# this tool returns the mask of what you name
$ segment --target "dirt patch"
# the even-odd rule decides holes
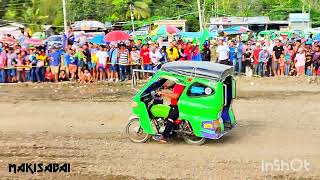
[[[178,139],[171,140],[166,144],[159,144],[151,140],[143,144],[136,144],[129,141],[123,132],[128,118],[131,114],[130,103],[132,97],[136,91],[128,84],[120,84],[116,85],[106,83],[85,85],[71,84],[46,84],[14,85],[0,86],[0,176],[5,179],[115,179],[248,179],[320,179],[320,125],[319,116],[320,89],[318,84],[309,84],[306,78],[278,78],[254,79],[239,78],[237,82],[237,99],[233,104],[239,126],[221,139],[209,142],[202,146],[191,146]],[[22,163],[25,162],[52,162],[66,162],[71,163],[71,174],[53,174],[47,173],[33,174],[8,174],[8,163]],[[310,163],[310,169],[297,171],[289,170],[283,171],[275,169],[266,171],[262,169],[263,162],[273,162],[279,160],[290,162],[296,159],[304,160]]]

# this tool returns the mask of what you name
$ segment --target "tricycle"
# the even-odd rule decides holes
[[[207,139],[219,139],[223,136],[230,130],[237,125],[232,107],[232,103],[236,96],[236,82],[234,76],[234,70],[232,66],[224,65],[211,62],[180,61],[178,62],[172,62],[163,64],[161,68],[143,87],[133,98],[132,109],[134,115],[130,118],[125,130],[127,136],[132,142],[143,143],[147,141],[151,136],[163,133],[167,118],[170,110],[170,106],[165,104],[161,97],[157,92],[162,89],[165,83],[169,81],[181,85],[185,87],[178,100],[179,114],[179,118],[174,121],[174,130],[171,132],[172,136],[182,137],[186,143],[200,145],[205,143]]]

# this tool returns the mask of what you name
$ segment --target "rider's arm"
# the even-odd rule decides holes
[[[167,90],[163,90],[159,92],[158,93],[158,94],[163,96],[164,97],[171,99],[179,99],[180,95],[181,94],[176,93],[172,93],[174,92]]]

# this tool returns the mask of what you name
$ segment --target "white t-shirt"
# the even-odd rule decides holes
[[[228,46],[226,45],[219,45],[217,48],[216,52],[220,55],[219,56],[218,60],[225,60],[229,59],[228,54],[228,53],[230,50]]]
[[[160,62],[159,61],[162,57],[161,53],[159,51],[155,51],[155,52],[150,51],[149,54],[151,61],[154,65],[156,65]]]
[[[99,51],[101,50],[97,51],[96,56],[97,56],[99,65],[101,65],[105,66],[106,65],[107,57],[109,57],[109,55],[107,51]]]

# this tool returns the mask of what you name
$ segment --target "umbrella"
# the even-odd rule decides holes
[[[44,41],[43,40],[30,38],[31,39],[26,39],[28,40],[24,41],[25,44],[34,45],[44,45]]]
[[[165,25],[164,25],[157,27],[157,28],[152,31],[151,30],[151,35],[157,35],[172,34],[176,34],[181,31],[175,27],[167,25],[167,26]]]
[[[125,41],[130,39],[130,35],[127,33],[123,31],[113,31],[109,33],[104,37],[104,41],[106,42],[121,41]]]
[[[237,26],[229,28],[223,30],[223,32],[224,32],[228,34],[240,34],[245,33],[251,31],[251,30],[245,27],[241,26]]]
[[[5,36],[1,38],[0,41],[0,42],[7,43],[13,43],[11,44],[16,43],[16,41],[13,37],[9,37]]]
[[[106,44],[106,42],[104,40],[104,35],[97,35],[95,36],[88,41],[94,44],[101,45]]]

